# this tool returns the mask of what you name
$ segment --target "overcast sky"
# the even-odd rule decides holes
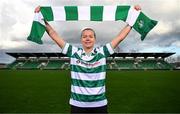
[[[61,50],[48,36],[46,33],[43,37],[44,44],[40,45],[26,40],[28,35],[29,35],[34,14],[35,7],[39,5],[44,6],[53,6],[76,5],[133,5],[138,4],[142,7],[142,11],[147,15],[153,19],[158,20],[158,25],[149,33],[144,41],[140,41],[140,35],[133,29],[126,39],[119,45],[119,49],[123,52],[176,52],[176,56],[180,56],[180,0],[1,0],[0,5],[0,52],[0,57],[2,62],[3,51],[4,52],[60,52]],[[77,46],[80,42],[80,33],[83,28],[87,27],[91,27],[96,30],[97,38],[97,45],[101,45],[111,41],[126,24],[120,21],[116,22],[84,22],[52,22],[50,23],[55,29],[58,33],[61,36],[68,42]]]

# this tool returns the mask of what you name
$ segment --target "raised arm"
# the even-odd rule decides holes
[[[125,39],[128,34],[131,30],[131,26],[127,25],[121,30],[121,31],[118,35],[118,36],[114,38],[111,42],[112,49],[113,47],[115,49],[123,39]]]
[[[132,27],[130,25],[126,25],[120,32],[117,36],[118,37],[115,37],[111,42],[112,49],[113,47],[114,49],[118,46],[121,41],[125,39],[128,34],[131,30]],[[139,5],[135,5],[137,6],[134,6],[134,9],[138,10],[136,11],[141,10],[141,7]]]
[[[60,48],[63,48],[65,46],[65,42],[57,33],[48,23],[49,22],[45,22],[46,26],[46,30],[49,35],[51,38],[53,40],[57,43]]]
[[[45,22],[46,26],[46,30],[52,40],[53,40],[57,43],[60,48],[63,48],[65,46],[65,42],[57,33],[49,24],[46,20]],[[37,13],[40,11],[40,6],[36,7],[34,12]]]

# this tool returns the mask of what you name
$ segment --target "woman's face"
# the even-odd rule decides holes
[[[83,31],[81,38],[81,42],[83,46],[83,48],[89,49],[94,47],[94,46],[96,39],[93,31],[91,30],[87,30]]]

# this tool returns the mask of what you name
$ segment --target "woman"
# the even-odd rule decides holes
[[[96,41],[96,35],[94,30],[90,28],[85,28],[87,29],[82,30],[81,36],[81,40],[82,48],[78,48],[73,46],[68,43],[65,42],[50,25],[46,22],[46,30],[52,40],[54,40],[61,49],[62,47],[62,53],[67,55],[70,59],[71,69],[71,96],[70,101],[71,109],[71,113],[107,113],[107,100],[105,96],[105,86],[106,64],[106,58],[115,52],[114,51],[114,50],[122,40],[124,40],[128,34],[131,30],[131,26],[127,24],[115,38],[109,43],[101,47],[94,48],[94,45]],[[133,7],[137,10],[141,10],[141,6],[137,5]],[[39,6],[35,9],[35,13],[38,13],[40,10],[40,6]]]

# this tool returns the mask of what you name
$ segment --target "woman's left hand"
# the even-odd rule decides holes
[[[138,11],[142,9],[141,8],[140,5],[135,5],[134,8],[135,9]]]

